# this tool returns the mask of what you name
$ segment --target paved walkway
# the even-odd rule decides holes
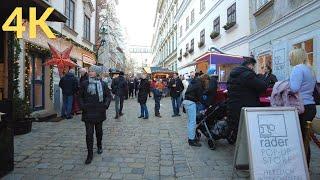
[[[15,137],[15,170],[3,179],[116,179],[231,179],[232,173],[233,151],[234,147],[230,145],[225,141],[220,141],[218,148],[214,151],[209,150],[207,144],[203,142],[201,148],[192,147],[188,146],[186,136],[186,118],[185,114],[177,118],[171,118],[172,111],[170,99],[167,98],[162,101],[161,110],[163,118],[155,118],[153,108],[154,102],[151,98],[148,103],[150,118],[149,120],[138,119],[139,106],[135,99],[126,101],[124,110],[125,114],[120,120],[114,120],[114,103],[108,112],[108,118],[104,123],[104,133],[103,144],[104,152],[102,155],[94,154],[94,158],[92,164],[88,165],[83,165],[86,157],[85,133],[84,124],[80,121],[80,117],[76,117],[72,120],[66,120],[56,123],[34,123],[32,132],[26,135],[18,136]],[[312,175],[312,179],[320,179],[320,151],[313,146],[313,160],[311,165]]]

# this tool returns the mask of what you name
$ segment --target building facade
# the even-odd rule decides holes
[[[279,80],[284,80],[289,78],[290,71],[291,69],[289,61],[289,52],[295,48],[302,48],[306,50],[308,57],[308,62],[313,68],[316,73],[319,81],[320,75],[319,65],[320,63],[320,18],[319,14],[320,10],[320,1],[316,0],[255,0],[250,2],[250,18],[252,35],[250,37],[250,51],[258,60],[258,71],[262,72],[265,66],[271,66],[275,75],[276,75]]]
[[[69,57],[79,66],[75,68],[76,72],[80,67],[88,67],[96,63],[94,48],[95,42],[95,15],[95,0],[67,0],[59,1],[49,0],[45,1],[56,10],[62,13],[67,19],[66,23],[54,22],[47,22],[56,38],[50,40],[38,26],[37,31],[37,37],[33,39],[29,37],[29,30],[28,21],[24,22],[26,29],[21,40],[19,40],[21,49],[20,62],[20,72],[19,77],[21,80],[19,84],[20,91],[22,96],[30,100],[30,106],[33,112],[33,117],[45,117],[60,113],[62,100],[62,93],[59,85],[60,77],[57,68],[43,65],[50,57],[51,53],[48,46],[49,43],[62,53],[67,47],[74,46]]]
[[[227,54],[246,56],[249,56],[249,47],[248,38],[250,34],[249,7],[249,1],[235,0],[183,0],[176,15],[178,40],[177,41],[178,70],[180,74],[185,74],[196,70],[196,66],[188,66],[188,65],[207,52],[213,47]]]
[[[178,6],[180,0],[158,0],[157,5],[156,13],[153,26],[154,26],[154,31],[151,48],[152,48],[152,66],[157,66],[166,67],[173,71],[177,71],[177,26],[175,18],[177,12]]]

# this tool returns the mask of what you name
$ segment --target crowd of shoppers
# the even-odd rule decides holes
[[[61,87],[63,96],[63,104],[61,114],[63,118],[72,119],[72,101],[78,98],[82,112],[82,119],[85,123],[86,131],[86,140],[88,152],[86,164],[91,163],[93,156],[93,134],[95,129],[96,133],[98,154],[102,154],[102,124],[106,117],[106,110],[109,106],[111,99],[115,101],[116,119],[123,115],[123,105],[126,97],[131,98],[136,97],[140,107],[140,114],[139,118],[148,119],[149,114],[147,103],[151,91],[154,101],[154,116],[162,118],[160,111],[161,99],[166,96],[168,90],[171,98],[173,114],[172,117],[180,116],[181,104],[187,115],[188,143],[191,146],[201,147],[201,144],[196,136],[197,114],[202,111],[216,105],[216,100],[218,88],[218,75],[215,67],[209,67],[206,73],[200,72],[192,72],[187,76],[182,76],[176,73],[169,79],[154,78],[151,82],[145,73],[136,77],[126,77],[124,72],[118,71],[111,74],[102,76],[101,68],[98,66],[91,66],[88,73],[85,68],[79,69],[80,75],[79,81],[72,69],[61,78],[59,85]],[[259,97],[262,93],[266,92],[267,88],[272,88],[278,80],[272,73],[272,68],[265,65],[264,74],[257,74],[255,71],[256,60],[251,57],[244,57],[242,64],[234,68],[230,73],[227,83],[227,108],[228,124],[232,138],[236,141],[239,123],[240,114],[242,107],[260,107],[261,105]],[[305,137],[307,121],[312,121],[315,116],[316,112],[315,100],[313,95],[316,82],[316,78],[314,73],[307,61],[307,56],[304,50],[300,49],[294,49],[290,54],[290,63],[293,68],[289,79],[290,89],[291,93],[299,93],[303,102],[304,110],[299,116],[302,135]],[[310,148],[306,150],[308,163],[310,162]]]

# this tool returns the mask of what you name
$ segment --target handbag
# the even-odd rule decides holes
[[[314,100],[316,105],[320,105],[320,83],[316,83],[313,93]]]

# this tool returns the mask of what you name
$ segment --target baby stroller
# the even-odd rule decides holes
[[[221,103],[216,104],[218,105],[208,107],[207,109],[197,114],[197,119],[196,138],[200,140],[201,134],[201,133],[207,137],[208,139],[208,144],[210,149],[213,150],[217,147],[216,146],[215,141],[221,139],[227,139],[230,145],[235,143],[235,139],[232,132],[233,132],[228,124],[227,115],[227,105],[226,101]]]

